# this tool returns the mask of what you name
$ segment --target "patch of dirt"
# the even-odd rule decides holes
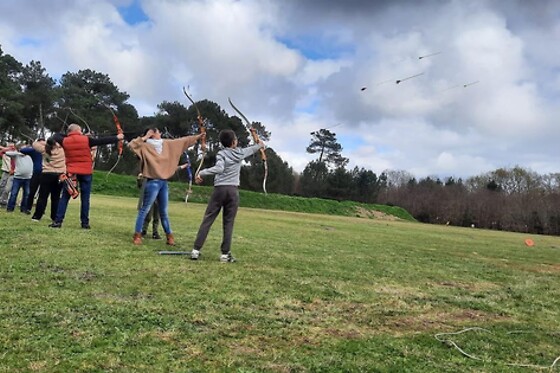
[[[392,215],[387,214],[380,211],[373,210],[369,210],[362,207],[357,206],[355,209],[356,209],[356,213],[358,217],[365,218],[381,220],[387,220],[391,221],[402,220]]]
[[[505,268],[513,268],[517,270],[525,271],[534,273],[555,274],[560,272],[560,264],[532,264],[516,262],[497,263],[496,261],[495,265]]]
[[[539,273],[556,273],[560,272],[560,264],[540,264],[536,269],[535,267],[535,271]]]
[[[266,368],[271,371],[273,372],[284,373],[290,373],[296,371],[295,369],[289,366],[283,365],[276,363],[268,363],[270,364],[266,364]],[[297,369],[298,372],[300,370],[298,369]]]
[[[441,320],[424,318],[426,317],[418,316],[420,317],[400,317],[389,320],[379,329],[381,331],[394,336],[399,336],[422,333],[426,331],[441,329],[446,323]]]
[[[499,286],[493,283],[489,282],[465,283],[461,282],[449,281],[444,281],[440,282],[433,283],[437,286],[453,288],[472,291],[476,291],[491,290],[499,288]]]
[[[376,292],[388,295],[393,296],[399,299],[405,297],[414,295],[415,296],[424,296],[425,294],[417,287],[411,287],[403,286],[392,284],[379,284],[375,286]]]
[[[91,281],[97,278],[99,276],[95,273],[90,271],[86,271],[78,275],[78,278],[80,281],[87,282]]]
[[[48,365],[47,361],[34,361],[29,363],[29,369],[32,371],[44,371]]]
[[[277,299],[274,313],[275,317],[282,320],[291,325],[303,325],[303,327],[290,336],[290,343],[297,345],[319,345],[325,336],[338,339],[357,339],[376,334],[376,330],[369,324],[376,305],[369,304],[349,302],[325,301],[317,298],[308,303],[292,299]]]
[[[401,335],[422,333],[428,331],[432,331],[436,329],[443,329],[451,325],[461,324],[467,322],[470,324],[474,321],[485,323],[489,321],[506,320],[510,318],[477,310],[464,309],[450,312],[433,312],[421,314],[413,316],[395,317],[388,320],[384,324],[383,330],[394,335]]]
[[[236,355],[245,356],[263,356],[262,349],[254,346],[246,346],[241,344],[237,344],[230,347],[231,351]]]
[[[357,340],[381,334],[386,334],[394,336],[402,336],[426,333],[433,333],[459,325],[484,324],[489,322],[510,320],[510,318],[499,314],[472,309],[456,309],[446,310],[431,308],[418,308],[414,306],[407,306],[406,300],[400,299],[402,295],[410,294],[412,288],[387,287],[382,289],[381,294],[391,294],[394,300],[380,300],[386,306],[382,308],[377,304],[329,301],[314,298],[310,303],[292,299],[280,299],[276,301],[274,315],[285,322],[291,329],[287,342],[295,346],[306,345],[319,345],[327,338],[346,340]],[[440,286],[462,287],[470,285],[451,282],[436,284]],[[246,348],[250,351],[256,344],[245,344],[241,352]],[[396,312],[389,312],[392,308]],[[476,288],[477,284],[472,285]]]
[[[173,331],[155,331],[151,333],[154,337],[164,341],[167,342],[173,342],[177,340],[177,333]]]
[[[347,340],[350,339],[358,339],[362,337],[362,332],[361,334],[358,330],[350,329],[347,330],[331,328],[328,328],[324,330],[324,333],[330,336],[332,336],[342,338]]]

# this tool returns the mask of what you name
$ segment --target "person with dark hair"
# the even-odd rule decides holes
[[[39,194],[36,206],[35,211],[32,217],[32,221],[40,221],[45,211],[49,195],[50,195],[51,205],[50,218],[54,224],[62,189],[62,185],[59,181],[60,176],[66,172],[65,157],[65,152],[61,145],[55,141],[54,137],[49,137],[46,142],[40,140],[33,143],[33,148],[41,154],[43,162],[42,167],[42,171],[39,182]]]
[[[80,213],[81,227],[84,229],[90,229],[89,215],[91,190],[93,178],[93,162],[91,152],[91,148],[96,146],[116,143],[124,138],[123,134],[98,138],[91,137],[83,134],[82,129],[78,124],[69,124],[66,137],[61,134],[55,134],[54,138],[58,143],[62,144],[65,154],[66,169],[70,179],[75,179],[79,184],[81,203]],[[61,228],[63,223],[67,208],[71,195],[68,190],[64,187],[55,220],[49,227],[54,228]]]
[[[26,205],[30,211],[33,207],[35,197],[39,188],[41,172],[42,172],[42,162],[43,158],[41,153],[36,150],[30,145],[21,148],[20,151],[22,153],[30,156],[33,162],[33,173],[30,182],[30,189]],[[41,141],[45,143],[45,138],[40,138],[35,141]]]
[[[162,139],[160,130],[156,128],[151,128],[146,130],[143,136],[138,137],[129,143],[130,149],[139,157],[141,165],[141,172],[145,181],[142,206],[139,210],[135,225],[135,229],[132,242],[136,245],[142,245],[142,227],[146,217],[155,200],[157,199],[161,224],[166,234],[166,244],[175,246],[175,242],[170,225],[168,214],[168,184],[167,180],[175,173],[182,153],[201,139],[205,137],[205,134],[186,136],[175,139]]]
[[[197,184],[202,183],[205,176],[214,175],[214,188],[197,235],[191,255],[191,260],[198,260],[203,246],[211,227],[222,208],[223,237],[221,245],[221,251],[220,262],[229,263],[236,261],[231,252],[231,246],[234,222],[239,205],[239,195],[238,188],[240,181],[240,174],[241,162],[258,151],[266,145],[262,141],[246,148],[237,148],[238,141],[234,131],[228,129],[220,131],[219,138],[223,148],[216,154],[216,162],[214,166],[201,171],[194,177]]]

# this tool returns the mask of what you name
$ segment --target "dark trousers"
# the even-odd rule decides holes
[[[147,232],[150,223],[152,220],[152,233],[156,233],[158,231],[158,227],[160,223],[159,206],[156,199],[153,204],[148,213],[144,221],[142,229],[142,232]]]
[[[239,195],[237,186],[218,186],[214,188],[202,222],[199,229],[194,245],[194,249],[201,250],[211,227],[223,207],[223,214],[222,219],[223,225],[223,237],[221,245],[221,250],[222,254],[228,254],[231,249],[232,238],[234,222],[238,210],[239,202]]]
[[[39,172],[37,173],[33,173],[30,183],[30,188],[29,195],[27,201],[27,207],[30,211],[33,207],[34,200],[38,190],[40,186],[40,178],[42,174],[43,173]]]
[[[39,189],[39,194],[35,211],[32,218],[37,220],[41,219],[45,212],[49,195],[51,199],[51,207],[50,216],[51,220],[55,221],[60,198],[61,195],[62,185],[59,181],[59,173],[43,173],[40,178]]]
[[[77,180],[79,184],[80,196],[80,219],[82,225],[89,225],[89,221],[90,199],[92,183],[92,175],[86,175],[76,174]],[[71,197],[67,190],[63,187],[62,195],[59,204],[55,221],[57,223],[62,223],[64,219],[69,201]]]

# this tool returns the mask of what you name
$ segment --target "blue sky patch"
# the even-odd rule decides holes
[[[118,10],[125,22],[131,25],[134,25],[148,21],[149,17],[145,14],[142,8],[139,0],[134,0],[129,6],[123,7],[118,7]]]
[[[20,38],[17,43],[19,46],[30,47],[38,47],[42,45],[42,41],[36,38],[24,37],[22,38]]]
[[[332,128],[330,131],[335,133],[338,141],[343,148],[342,153],[344,157],[345,152],[353,151],[363,146],[367,145],[366,141],[363,138],[358,132],[354,132],[354,134],[339,134],[337,131],[338,128]],[[355,131],[359,131],[356,128]]]
[[[337,43],[332,40],[321,37],[309,35],[305,36],[305,35],[295,39],[291,38],[276,38],[279,42],[285,45],[290,49],[297,50],[308,59],[314,60],[337,59],[354,53],[355,49],[354,46],[346,44],[346,45]]]
[[[315,99],[311,101],[306,101],[304,105],[303,104],[299,104],[295,107],[294,111],[297,113],[312,114],[316,112],[317,112],[318,108],[320,108],[321,102],[319,99]]]

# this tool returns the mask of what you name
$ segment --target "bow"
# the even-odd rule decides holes
[[[187,205],[189,196],[192,192],[192,187],[193,177],[190,159],[187,153],[185,152],[186,157],[187,159],[186,170],[188,181],[188,188],[186,191],[185,200],[185,202]]]
[[[45,129],[43,113],[42,104],[39,104],[39,111],[40,117],[39,122],[40,120],[40,132],[39,134],[41,138],[45,138]]]
[[[242,117],[245,122],[246,126],[249,130],[252,136],[255,143],[259,143],[259,137],[254,127],[240,110],[234,105],[228,96],[228,100],[233,109]],[[265,194],[267,194],[266,187],[266,182],[268,174],[267,156],[264,148],[260,148],[260,157],[263,162],[264,166],[264,177],[262,186]]]
[[[183,87],[183,92],[184,94],[192,104],[195,108],[197,113],[197,118],[199,126],[199,133],[201,134],[205,134],[206,132],[206,128],[204,122],[204,120],[196,104],[189,94],[187,92],[184,86]],[[202,158],[198,167],[196,171],[195,175],[198,174],[202,166],[206,153],[206,139],[205,137],[201,140]]]
[[[88,136],[94,135],[93,134],[93,130],[92,132],[91,128],[86,120],[73,111],[71,107],[68,107],[70,113],[76,117],[84,123],[87,129],[87,133],[84,133]],[[97,156],[97,147],[92,147],[90,153],[91,153],[92,165],[92,169],[94,169]],[[64,126],[66,126],[66,119],[64,122]],[[61,120],[58,116],[56,117],[60,120]]]
[[[30,136],[21,131],[19,131],[20,134],[26,138],[30,140],[30,144],[33,144],[35,141],[35,139],[34,139]]]
[[[117,116],[113,109],[108,105],[104,103],[102,104],[110,111],[117,130],[117,135],[125,133],[124,132]],[[118,141],[118,155],[116,163],[113,166],[108,172],[106,176],[106,179],[113,170],[115,169],[119,162],[122,157],[123,149],[124,139]]]
[[[61,130],[61,132],[64,132],[66,130],[67,124],[67,120],[69,115],[70,114],[66,113],[66,116],[64,120],[59,117],[57,113],[54,113],[54,115],[57,119],[63,123]]]
[[[68,107],[69,110],[71,114],[78,118],[80,120],[86,125],[88,133],[92,133],[91,129],[89,125],[85,119],[74,112],[71,107]]]

